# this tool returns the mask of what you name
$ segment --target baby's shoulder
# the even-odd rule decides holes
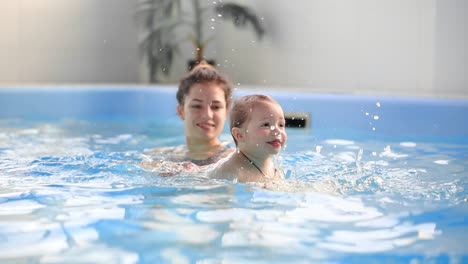
[[[237,178],[236,169],[235,170],[235,165],[232,159],[228,156],[220,160],[216,163],[206,166],[206,171],[210,178],[217,179],[222,179],[233,180]]]

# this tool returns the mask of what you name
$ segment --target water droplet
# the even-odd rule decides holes
[[[213,18],[210,20],[214,22],[216,20]]]
[[[319,145],[317,146],[316,147],[316,153],[319,154],[320,154],[321,151],[323,147]]]
[[[222,14],[218,14],[218,17],[222,17]]]
[[[295,117],[292,117],[292,120],[295,120]]]
[[[215,30],[214,29],[216,28],[212,26],[211,29]]]
[[[381,106],[380,102],[376,102],[376,106],[378,107],[382,107]]]
[[[357,156],[356,161],[359,162],[362,160],[363,152],[363,148],[360,148]]]
[[[372,155],[375,156],[378,154],[376,152],[372,152]]]
[[[270,126],[270,130],[274,130],[275,128],[275,126]]]
[[[379,119],[379,115],[378,117],[377,115],[373,117],[374,120],[378,120]]]
[[[370,114],[367,112],[364,114],[367,116]]]
[[[376,128],[374,127],[371,128],[373,129],[371,130],[376,131]]]

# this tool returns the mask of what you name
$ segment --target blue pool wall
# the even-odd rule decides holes
[[[278,101],[286,112],[306,112],[311,114],[311,121],[310,130],[328,131],[332,133],[340,131],[363,131],[376,134],[385,135],[468,137],[468,99],[444,99],[405,97],[365,96],[333,94],[294,93],[290,92],[248,89],[235,91],[234,97],[254,93],[267,93]],[[107,87],[4,87],[0,88],[0,119],[57,120],[68,118],[88,120],[122,118],[140,119],[151,118],[168,119],[176,116],[175,86],[166,86],[152,87],[147,86]],[[378,115],[378,119],[373,118]]]

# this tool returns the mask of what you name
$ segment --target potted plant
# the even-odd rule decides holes
[[[180,52],[180,46],[183,41],[189,40],[193,43],[195,58],[193,58],[190,67],[202,60],[206,60],[204,52],[206,47],[213,38],[213,36],[205,37],[204,26],[207,20],[217,18],[232,22],[236,27],[243,28],[251,27],[260,40],[265,32],[264,28],[261,21],[251,9],[245,6],[234,3],[225,3],[218,0],[212,1],[190,0],[190,5],[188,14],[183,8],[181,0],[144,0],[138,3],[137,19],[143,27],[143,36],[140,42],[140,50],[141,56],[145,58],[148,66],[150,82],[158,82],[158,73],[169,75],[175,55]],[[180,28],[188,29],[190,33],[184,37],[180,37]],[[202,6],[202,2],[210,3]]]

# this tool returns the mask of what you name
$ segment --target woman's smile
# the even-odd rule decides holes
[[[215,128],[215,124],[211,123],[199,123],[196,125],[202,129],[202,130],[206,130],[207,131],[211,130]]]

